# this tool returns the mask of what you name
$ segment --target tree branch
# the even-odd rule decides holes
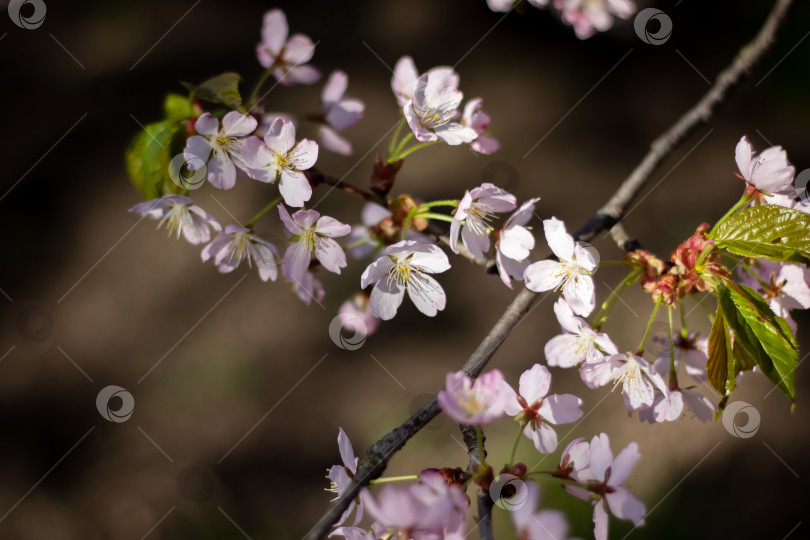
[[[573,234],[579,240],[589,240],[605,229],[616,229],[619,240],[626,242],[629,238],[620,227],[620,221],[629,204],[640,192],[658,166],[687,135],[708,119],[733,86],[739,83],[754,64],[759,61],[774,41],[775,34],[794,0],[778,0],[756,37],[741,49],[728,68],[722,71],[709,91],[673,125],[654,141],[648,153],[603,207]],[[310,540],[324,538],[349,504],[371,480],[380,476],[392,455],[440,412],[435,396],[412,416],[369,448],[366,458],[361,461],[354,479],[342,496],[331,505],[318,522],[304,538]],[[462,367],[472,378],[478,375],[495,352],[516,326],[531,310],[539,295],[524,288],[518,294],[491,330]]]
[[[481,540],[494,540],[492,517],[493,500],[488,492],[482,490],[476,484],[477,497],[478,517],[477,524]],[[479,457],[479,446],[475,427],[471,426],[464,425],[460,426],[464,441],[467,446],[469,459],[468,474],[472,475],[476,465],[481,465]],[[481,453],[486,454],[484,447],[484,443],[486,438],[482,436],[481,449]]]

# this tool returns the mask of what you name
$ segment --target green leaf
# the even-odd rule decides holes
[[[708,344],[708,359],[706,367],[708,379],[714,389],[718,391],[721,395],[726,395],[733,389],[734,377],[731,377],[731,389],[727,384],[729,380],[728,360],[730,356],[728,352],[730,348],[728,329],[721,310],[718,305],[717,313],[710,332]]]
[[[161,196],[166,190],[166,178],[173,185],[168,175],[168,164],[171,158],[170,151],[170,142],[173,136],[177,133],[179,128],[178,124],[169,120],[150,124],[133,138],[125,154],[127,170],[133,185],[146,196],[148,200]]]
[[[734,370],[750,369],[753,360],[768,378],[786,394],[791,400],[795,400],[794,372],[798,361],[798,346],[787,323],[781,318],[774,314],[766,302],[751,289],[727,281],[727,286],[720,286],[717,290],[720,308],[727,325],[732,331],[732,349]],[[727,375],[729,379],[737,374],[730,371]],[[733,351],[738,347],[743,350],[738,352]]]
[[[208,80],[197,87],[188,83],[181,83],[187,88],[197,97],[202,100],[214,103],[222,103],[233,109],[239,109],[243,103],[238,89],[238,85],[242,80],[240,75],[236,73],[224,73]]]
[[[164,110],[166,118],[173,121],[182,121],[199,116],[193,105],[193,102],[190,98],[176,94],[168,94],[164,101]]]
[[[776,262],[790,262],[810,265],[810,216],[800,211],[779,206],[767,204],[746,208],[734,214],[720,225],[714,235],[717,245],[735,254],[750,257],[765,257]]]

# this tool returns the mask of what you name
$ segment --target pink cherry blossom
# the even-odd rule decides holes
[[[382,222],[389,219],[392,215],[391,211],[375,203],[366,203],[361,212],[361,223],[352,226],[352,231],[345,241],[350,247],[346,250],[353,259],[365,259],[370,257],[387,246],[378,238],[385,233],[381,230]],[[405,239],[425,243],[431,243],[431,238],[409,228],[406,232]]]
[[[597,266],[597,260],[582,242],[577,242],[567,233],[563,222],[553,217],[543,222],[546,239],[558,261],[546,260],[536,262],[528,266],[523,274],[527,288],[538,293],[562,287],[563,295],[573,312],[582,316],[588,316],[595,306],[595,289],[592,274]]]
[[[504,384],[503,374],[496,369],[483,374],[474,380],[462,371],[447,373],[445,388],[438,393],[437,399],[441,410],[457,423],[478,426],[487,424],[503,416],[507,402],[511,397]]]
[[[746,136],[742,136],[736,147],[735,157],[740,173],[747,184],[758,191],[772,195],[785,195],[796,198],[796,189],[793,184],[795,172],[795,168],[788,162],[786,153],[780,145],[766,149],[757,156]]]
[[[628,352],[612,355],[599,362],[582,364],[580,371],[582,379],[591,389],[605,385],[613,381],[614,389],[621,384],[627,406],[634,409],[646,408],[653,404],[656,388],[664,394],[668,394],[668,388],[661,376],[652,370],[652,366],[641,357]]]
[[[712,401],[707,397],[693,389],[687,388],[670,389],[666,395],[657,391],[653,404],[650,408],[639,410],[639,419],[651,423],[669,421],[674,421],[680,417],[685,407],[689,410],[702,422],[706,422],[713,418],[717,408]],[[653,365],[653,370],[662,377],[666,377],[670,366],[669,358],[658,358]]]
[[[473,142],[479,136],[472,127],[465,126],[453,120],[457,116],[459,107],[464,95],[454,87],[446,84],[446,78],[429,72],[419,77],[416,84],[412,99],[403,106],[404,115],[416,139],[423,142],[429,142],[441,140],[450,145]]]
[[[517,533],[517,538],[524,540],[564,540],[568,538],[568,523],[563,512],[556,510],[550,510],[536,511],[539,499],[539,488],[535,483],[527,482],[525,486],[527,490],[526,497],[523,503],[512,508],[510,513],[513,525]]]
[[[327,149],[342,155],[352,155],[351,143],[339,135],[338,132],[353,126],[363,118],[364,104],[360,100],[344,97],[349,79],[344,71],[334,71],[330,76],[322,92],[323,111],[322,116],[322,124],[320,128],[321,144]]]
[[[706,365],[708,358],[708,337],[699,334],[695,332],[689,332],[685,337],[679,333],[674,336],[674,355],[676,363],[684,366],[687,373],[697,381],[701,381],[706,380]],[[668,364],[669,360],[670,350],[669,336],[656,336],[652,339],[663,349],[659,354],[659,359],[665,359]]]
[[[608,507],[615,517],[631,520],[636,527],[644,523],[645,505],[622,485],[629,476],[637,460],[641,457],[636,443],[632,442],[614,459],[610,448],[608,436],[603,433],[592,439],[589,449],[589,467],[579,472],[576,476],[577,481],[590,484],[588,490],[566,485],[566,491],[585,500],[591,500],[596,496],[593,518],[595,526],[594,532],[596,540],[606,540],[608,527]]]
[[[320,72],[315,68],[305,64],[312,58],[315,47],[309,37],[302,34],[296,34],[288,38],[289,30],[285,13],[280,9],[274,9],[264,14],[262,33],[262,42],[257,45],[257,56],[260,64],[267,69],[272,69],[273,76],[283,85],[306,84],[312,84],[320,78]]]
[[[559,469],[560,473],[578,479],[580,472],[588,468],[590,460],[590,446],[584,437],[580,437],[573,440],[566,446],[561,455]],[[567,488],[572,486],[565,486]]]
[[[373,285],[370,300],[372,314],[384,320],[389,320],[395,316],[406,291],[416,307],[425,315],[434,316],[445,307],[446,297],[441,285],[429,274],[444,272],[450,268],[447,256],[438,246],[410,240],[404,240],[385,248],[385,254],[367,267],[361,277],[362,289]]]
[[[351,227],[327,216],[321,216],[316,210],[300,210],[291,215],[283,205],[279,205],[278,209],[281,220],[285,228],[291,236],[291,242],[285,254],[282,264],[282,273],[289,280],[295,282],[302,280],[309,267],[313,253],[324,268],[333,273],[340,274],[342,268],[347,266],[346,258],[342,247],[333,239],[350,234]]]
[[[195,158],[207,163],[207,178],[214,187],[221,189],[230,189],[234,187],[236,178],[236,167],[244,171],[246,167],[241,151],[243,138],[251,134],[257,128],[257,120],[252,116],[232,111],[223,116],[221,129],[219,119],[208,113],[203,113],[195,122],[195,130],[200,134],[191,136],[187,139],[184,155],[189,170],[196,170]]]
[[[472,128],[478,135],[476,139],[470,143],[470,147],[475,151],[482,154],[488,155],[493,153],[500,149],[500,145],[497,140],[489,135],[488,128],[490,121],[490,117],[481,110],[482,98],[476,98],[467,102],[464,108],[461,124]]]
[[[202,259],[205,263],[211,257],[221,273],[229,273],[239,266],[243,259],[247,258],[249,267],[256,265],[260,278],[264,281],[270,280],[275,281],[277,277],[277,266],[278,252],[274,245],[262,239],[249,229],[233,225],[227,225],[223,234],[219,235],[202,250]]]
[[[159,220],[158,229],[165,224],[170,236],[174,234],[178,240],[181,234],[189,243],[196,245],[210,241],[210,227],[219,233],[221,226],[215,218],[198,206],[194,205],[190,197],[178,195],[165,195],[163,197],[139,203],[132,207],[129,212],[136,213],[144,217],[148,216],[153,219]]]
[[[759,259],[755,268],[756,276],[751,275],[747,270],[739,269],[739,275],[743,284],[753,289],[765,299],[775,314],[785,319],[793,331],[797,332],[797,325],[790,315],[790,311],[796,309],[810,309],[810,270],[799,265],[775,262],[764,259]]]
[[[251,137],[244,141],[242,151],[247,167],[248,176],[261,182],[272,183],[279,179],[279,190],[286,204],[292,207],[300,207],[311,198],[312,189],[306,177],[301,171],[311,168],[316,162],[318,155],[318,145],[314,141],[303,139],[296,143],[295,136],[295,125],[278,117],[271,125],[263,141],[257,137]]]
[[[355,455],[351,442],[342,428],[339,428],[338,441],[339,452],[343,463],[342,465],[335,465],[329,469],[327,477],[332,484],[328,491],[330,491],[336,494],[335,500],[345,493],[352,479],[357,472],[357,467],[359,460]],[[347,508],[335,526],[341,525],[345,522],[355,509],[357,510],[353,524],[356,525],[362,520],[363,514],[363,509],[362,504],[358,501],[352,501]]]
[[[481,186],[466,192],[459,204],[453,217],[450,232],[450,248],[454,253],[458,253],[457,245],[459,233],[466,248],[477,258],[483,257],[489,249],[490,245],[489,235],[493,230],[491,223],[497,217],[493,214],[511,211],[516,207],[516,197],[491,183],[483,183]]]
[[[522,280],[524,272],[530,261],[528,259],[530,251],[535,247],[535,241],[534,236],[526,225],[531,219],[536,204],[541,198],[534,198],[525,202],[507,219],[496,243],[496,267],[502,280],[508,287],[512,287],[511,279]]]
[[[571,394],[555,394],[547,396],[551,380],[551,374],[545,366],[536,363],[532,368],[521,374],[519,385],[519,394],[515,392],[507,382],[503,381],[504,392],[509,395],[504,409],[507,415],[515,417],[515,420],[525,424],[523,432],[525,436],[532,440],[537,450],[545,454],[553,452],[557,445],[557,434],[549,424],[562,424],[574,422],[583,416],[581,399]]]
[[[605,31],[612,26],[614,17],[625,19],[634,13],[636,7],[631,0],[554,0],[554,7],[562,12],[562,20],[572,26],[578,38],[583,39],[589,38],[597,31]]]
[[[554,306],[554,311],[561,326],[565,333],[551,339],[545,346],[545,356],[549,365],[567,368],[577,365],[583,362],[594,363],[604,360],[605,354],[617,354],[618,350],[607,334],[598,332],[592,329],[583,319],[576,317],[570,307],[564,299],[560,297]]]
[[[325,291],[320,281],[314,276],[313,272],[307,271],[301,279],[292,283],[293,290],[300,300],[304,302],[306,305],[310,305],[314,299],[318,304],[322,301],[325,295]]]
[[[344,317],[344,321],[343,327],[350,332],[356,332],[360,331],[365,336],[370,336],[377,330],[381,323],[381,319],[375,316],[371,313],[370,302],[370,297],[368,293],[362,291],[357,293],[343,303],[339,309],[339,314]],[[359,321],[360,324],[355,325],[352,321]]]
[[[420,75],[412,59],[408,56],[404,56],[398,60],[395,66],[391,84],[392,89],[397,99],[399,107],[404,107],[407,103],[413,99],[415,89]],[[458,89],[459,77],[451,67],[443,66],[439,66],[431,69],[426,72],[429,76],[431,81],[440,86],[446,86],[454,89]]]

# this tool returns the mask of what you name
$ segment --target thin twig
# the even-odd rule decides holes
[[[492,521],[492,513],[493,501],[489,493],[476,486],[477,496],[478,518],[476,522],[481,540],[494,540],[493,526]],[[478,440],[475,428],[471,426],[460,425],[464,441],[467,446],[469,459],[468,474],[473,474],[476,465],[480,465]],[[482,436],[481,453],[486,454],[483,444],[487,438]]]
[[[589,240],[602,231],[616,226],[630,203],[641,191],[657,167],[689,133],[707,120],[732,87],[740,82],[750,69],[771,46],[778,28],[794,0],[778,0],[757,36],[741,49],[728,68],[721,72],[707,94],[672,126],[654,141],[649,152],[606,204],[573,235],[580,240]],[[354,479],[342,496],[333,503],[304,538],[310,540],[325,538],[332,524],[336,522],[361,489],[385,470],[388,460],[440,412],[435,396],[412,416],[369,448],[366,458],[361,461]],[[515,327],[529,312],[540,295],[523,288],[464,365],[463,370],[471,376],[477,376]]]

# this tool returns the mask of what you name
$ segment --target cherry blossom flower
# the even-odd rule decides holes
[[[581,39],[586,39],[590,37],[597,31],[605,31],[613,25],[613,17],[625,19],[634,13],[636,7],[631,0],[554,0],[554,7],[561,11],[563,21],[573,26],[576,36]]]
[[[674,335],[674,355],[676,363],[681,364],[685,367],[687,373],[697,381],[702,381],[706,379],[706,364],[708,360],[708,337],[699,334],[695,332],[689,332],[686,337],[679,334]],[[663,349],[659,354],[659,359],[665,359],[668,364],[669,360],[670,350],[669,336],[656,336],[652,339]]]
[[[343,326],[347,331],[356,332],[361,331],[363,336],[370,336],[377,330],[381,323],[381,319],[375,316],[371,313],[370,302],[370,297],[368,293],[362,291],[357,293],[343,303],[339,308],[339,312],[344,318],[344,322]],[[364,328],[357,328],[353,321],[360,321]]]
[[[321,144],[330,151],[347,156],[352,154],[352,148],[351,143],[339,135],[338,132],[353,126],[363,118],[364,104],[360,100],[344,97],[349,79],[344,71],[334,71],[330,76],[322,92],[323,111],[320,132]]]
[[[483,257],[489,249],[490,245],[489,233],[494,230],[490,223],[496,218],[494,214],[513,210],[516,206],[516,197],[491,183],[483,183],[481,186],[466,192],[459,204],[453,217],[450,230],[450,248],[454,253],[458,253],[457,245],[459,233],[466,248],[477,258]]]
[[[504,414],[507,403],[511,397],[505,386],[502,373],[495,368],[473,380],[463,371],[447,373],[445,387],[437,395],[438,403],[442,411],[455,421],[461,424],[478,426],[487,424],[495,420]]]
[[[429,534],[439,535],[434,538],[442,538],[441,534],[447,527],[449,522],[455,522],[458,518],[458,505],[464,496],[460,488],[454,485],[448,487],[443,493],[437,489],[440,479],[433,476],[437,474],[429,471],[421,474],[420,483],[404,488],[386,484],[375,498],[368,490],[361,491],[360,497],[367,512],[388,530],[393,529],[399,534],[398,538],[430,538]],[[430,486],[424,487],[423,482],[429,482]]]
[[[795,168],[788,162],[786,153],[781,146],[776,146],[766,149],[757,156],[747,137],[743,136],[737,144],[735,152],[735,159],[742,177],[749,186],[747,192],[755,194],[764,198],[768,202],[771,195],[785,195],[791,198],[796,198],[796,189],[793,184],[795,172]]]
[[[526,225],[531,219],[536,204],[541,198],[534,198],[525,202],[507,219],[496,243],[496,267],[502,280],[508,287],[512,287],[511,279],[522,280],[524,271],[529,264],[528,256],[535,244],[534,236]]]
[[[367,267],[361,277],[361,285],[363,289],[374,284],[370,297],[371,313],[384,320],[389,320],[395,316],[406,291],[419,311],[429,316],[434,316],[445,307],[446,297],[441,285],[429,274],[444,272],[450,268],[447,256],[438,246],[410,240],[404,240],[385,248],[385,254]]]
[[[641,457],[636,443],[632,442],[614,459],[609,444],[608,436],[603,433],[592,439],[589,449],[589,467],[579,472],[575,479],[590,484],[588,490],[574,486],[566,486],[566,491],[584,500],[591,500],[595,495],[593,520],[595,525],[594,531],[596,540],[606,540],[608,527],[608,507],[615,517],[631,520],[636,527],[644,524],[645,505],[622,485],[629,476],[637,460]]]
[[[350,440],[342,428],[339,428],[338,441],[339,452],[343,463],[342,465],[335,465],[329,469],[327,477],[331,482],[331,487],[327,490],[336,494],[335,500],[341,496],[347,490],[352,478],[356,475],[359,458],[356,457]],[[357,501],[352,501],[344,512],[339,521],[334,524],[336,526],[343,524],[356,508],[357,511],[353,524],[356,525],[362,520],[363,514],[363,507],[361,502]]]
[[[320,72],[315,68],[305,64],[312,58],[315,47],[309,37],[302,34],[296,34],[288,38],[289,30],[285,13],[280,9],[274,9],[264,14],[262,33],[262,42],[257,45],[257,56],[260,64],[267,69],[272,69],[273,76],[283,85],[306,84],[312,84],[320,78]]]
[[[641,357],[628,352],[612,355],[606,358],[601,362],[582,364],[580,371],[583,381],[591,388],[603,386],[612,381],[614,382],[614,389],[621,384],[623,393],[628,407],[634,409],[646,408],[652,405],[656,388],[665,394],[669,393],[663,378],[657,373],[651,370],[651,365]]]
[[[670,389],[668,394],[656,393],[652,407],[639,410],[639,420],[651,423],[677,420],[681,415],[685,406],[702,422],[706,422],[713,418],[717,408],[712,401],[707,397],[693,389],[681,388]],[[658,358],[653,365],[653,371],[659,374],[662,378],[666,376],[669,370],[670,364],[669,358]]]
[[[352,230],[345,242],[351,247],[346,250],[353,259],[366,259],[385,247],[402,232],[394,226],[391,211],[375,203],[366,203],[361,212],[361,224],[352,225]],[[405,234],[405,239],[425,243],[432,242],[428,237],[409,228]]]
[[[275,281],[277,277],[277,266],[278,252],[275,246],[259,237],[252,230],[234,225],[227,225],[225,231],[204,247],[202,254],[203,263],[213,257],[214,263],[222,273],[229,273],[239,266],[243,259],[247,258],[249,267],[256,265],[260,278],[264,281],[270,280]]]
[[[342,248],[334,239],[350,233],[351,227],[327,216],[321,216],[316,210],[300,210],[291,215],[283,205],[279,205],[278,209],[281,220],[285,228],[291,236],[291,244],[286,251],[282,264],[282,274],[291,281],[297,282],[302,280],[309,267],[313,253],[323,267],[333,273],[340,274],[342,268],[347,266],[345,254]]]
[[[416,84],[412,99],[403,106],[403,110],[406,120],[417,140],[424,142],[429,142],[441,140],[450,145],[473,142],[479,134],[471,127],[465,126],[453,120],[457,115],[459,107],[463,98],[463,94],[453,86],[447,85],[447,78],[441,75],[431,74],[430,72],[420,76]]]
[[[598,265],[594,256],[582,242],[577,242],[567,233],[563,222],[555,218],[543,221],[546,241],[559,261],[547,260],[535,262],[527,267],[524,273],[524,278],[527,288],[535,292],[542,292],[562,287],[563,295],[573,312],[582,316],[590,315],[595,305],[595,287],[591,275]]]
[[[502,383],[505,392],[509,397],[504,408],[507,415],[515,417],[515,421],[526,423],[523,432],[525,436],[532,440],[537,450],[545,454],[553,452],[557,445],[557,434],[549,424],[562,424],[574,422],[583,416],[581,399],[571,394],[555,394],[547,396],[551,381],[551,374],[545,366],[536,363],[532,368],[521,374],[519,385],[519,394],[515,392],[507,382]]]
[[[548,365],[566,368],[575,366],[583,362],[594,363],[602,361],[606,354],[617,354],[618,350],[607,334],[598,332],[592,329],[583,319],[576,317],[570,307],[564,299],[560,297],[554,306],[554,310],[561,327],[566,333],[553,338],[545,345],[545,354]]]
[[[261,182],[272,183],[279,179],[279,190],[286,204],[292,207],[300,207],[311,198],[312,189],[306,177],[301,171],[311,168],[316,162],[318,155],[318,145],[314,141],[303,139],[296,143],[295,136],[295,125],[278,117],[271,125],[263,141],[257,137],[250,137],[243,143],[242,150],[247,167],[248,176]]]
[[[129,212],[136,213],[144,217],[148,216],[153,219],[159,220],[158,229],[165,224],[170,236],[174,234],[178,240],[181,234],[189,243],[196,245],[210,241],[210,227],[219,233],[221,226],[216,219],[201,208],[193,204],[193,200],[189,197],[180,195],[165,195],[163,197],[139,203],[132,207]]]
[[[753,276],[747,271],[739,270],[739,275],[743,284],[753,289],[765,299],[775,314],[785,319],[795,334],[797,330],[797,325],[790,315],[790,311],[794,309],[805,309],[810,308],[810,270],[799,265],[775,262],[760,258],[755,269],[757,276]]]
[[[436,470],[425,470],[419,476],[419,482],[410,488],[416,498],[428,507],[448,505],[448,509],[445,515],[442,528],[445,534],[444,538],[450,538],[446,533],[453,533],[463,529],[469,509],[469,500],[460,486],[447,480],[444,474]]]
[[[314,299],[316,303],[320,303],[325,295],[325,291],[320,281],[315,277],[313,273],[308,271],[304,275],[300,280],[293,282],[293,290],[302,302],[309,306]]]
[[[589,464],[590,458],[590,446],[584,437],[580,437],[573,440],[566,446],[561,455],[558,471],[561,477],[570,477],[577,479],[581,471],[586,470]]]
[[[415,89],[420,75],[413,61],[410,57],[404,56],[397,61],[391,82],[391,86],[400,107],[404,107],[407,103],[413,99]],[[443,66],[439,66],[431,69],[426,72],[432,82],[439,86],[446,86],[454,89],[458,89],[459,77],[451,67]]]
[[[550,510],[536,511],[539,499],[539,488],[534,482],[527,482],[525,486],[527,490],[526,497],[522,504],[518,505],[511,509],[511,519],[517,533],[517,538],[524,540],[563,540],[567,539],[569,525],[563,512],[556,510]]]
[[[470,147],[475,151],[484,155],[488,155],[493,153],[500,149],[500,144],[496,139],[490,136],[487,130],[490,122],[490,117],[481,110],[482,98],[476,98],[467,102],[462,115],[461,124],[472,128],[478,135],[476,139],[470,143]]]
[[[221,189],[230,189],[234,187],[236,178],[236,167],[244,171],[246,167],[241,151],[243,138],[251,134],[257,128],[257,120],[252,116],[232,111],[223,116],[221,129],[219,119],[208,113],[204,113],[194,122],[195,129],[199,135],[192,135],[187,139],[184,155],[189,170],[196,170],[195,158],[207,163],[207,178],[214,187]]]

